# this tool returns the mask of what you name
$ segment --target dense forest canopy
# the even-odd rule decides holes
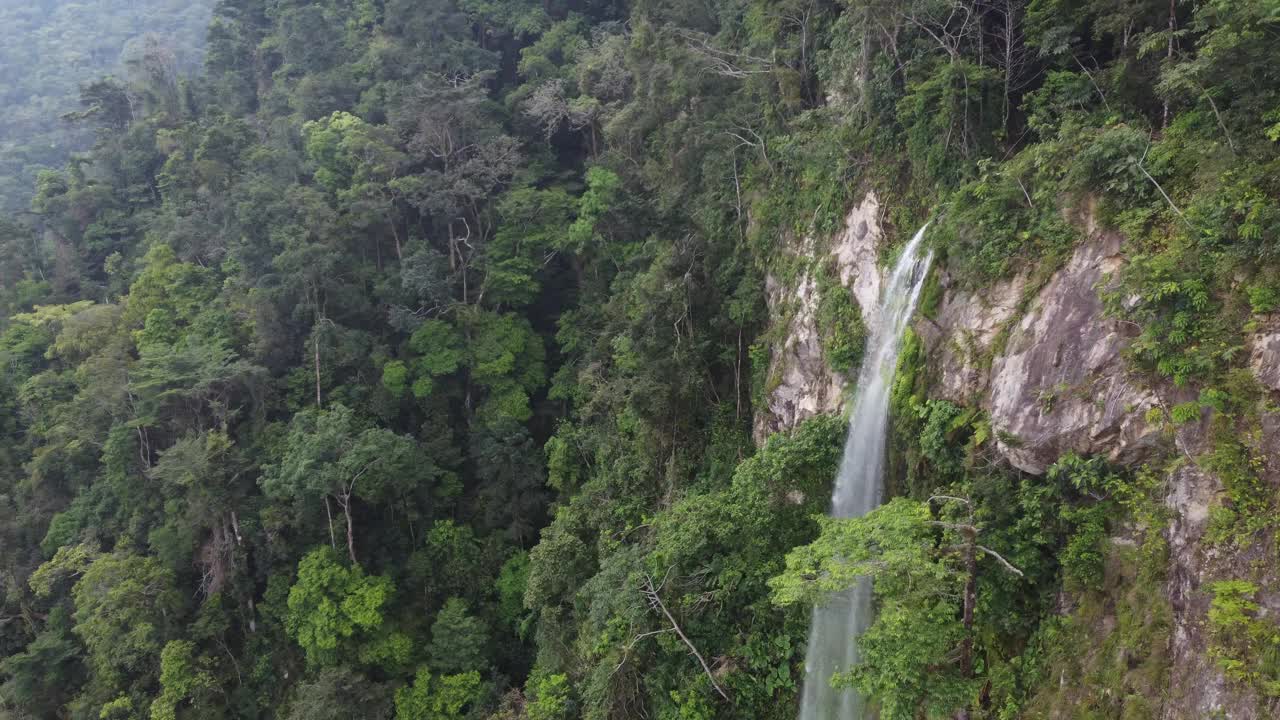
[[[82,110],[78,103],[80,86],[109,74],[137,79],[153,73],[185,74],[199,65],[213,0],[0,0],[0,210],[23,210],[31,196],[38,170],[59,168],[72,153],[89,149],[93,135],[85,126],[64,122],[62,116]]]
[[[1081,641],[1058,613],[1060,593],[1103,593],[1101,541],[1120,522],[1142,527],[1137,590],[1151,593],[1164,554],[1152,473],[1070,456],[1036,479],[993,460],[990,427],[979,410],[929,398],[912,338],[894,388],[894,501],[862,523],[820,522],[845,431],[840,417],[818,417],[755,446],[752,412],[770,385],[766,280],[799,272],[790,241],[833,233],[858,192],[877,189],[896,238],[937,217],[930,239],[956,285],[977,288],[1023,269],[1042,277],[1064,261],[1079,234],[1061,208],[1084,202],[1129,238],[1132,259],[1107,301],[1138,332],[1129,361],[1142,377],[1187,389],[1169,423],[1212,413],[1218,445],[1211,462],[1230,492],[1223,544],[1273,531],[1276,497],[1257,479],[1259,391],[1243,368],[1242,335],[1280,304],[1280,68],[1278,0],[220,0],[198,72],[179,73],[145,42],[137,70],[83,83],[65,135],[55,116],[73,65],[96,73],[117,61],[107,42],[155,21],[188,48],[199,7],[178,3],[0,5],[0,124],[29,138],[92,134],[92,150],[35,179],[29,211],[0,220],[0,406],[0,718],[759,719],[793,718],[810,602],[859,573],[874,575],[882,613],[865,639],[864,664],[845,677],[880,705],[882,718],[1017,717],[1053,701],[1055,652]],[[1219,655],[1239,682],[1280,689],[1279,630],[1253,616],[1248,585],[1225,587]],[[1163,622],[1158,600],[1139,594],[1150,615],[1115,656],[1150,682],[1084,691],[1092,717],[1131,717],[1162,682],[1148,627]],[[843,373],[856,368],[865,331],[847,295],[823,302],[824,338]],[[971,562],[980,542],[1020,571]],[[6,159],[3,182],[24,178]]]

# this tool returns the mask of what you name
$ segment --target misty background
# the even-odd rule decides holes
[[[92,142],[92,130],[88,123],[74,123],[63,117],[84,109],[79,101],[81,84],[109,75],[124,77],[147,71],[146,62],[160,57],[171,71],[184,74],[199,64],[214,0],[0,0],[0,212],[26,209],[40,170],[60,167],[76,152],[86,150]]]

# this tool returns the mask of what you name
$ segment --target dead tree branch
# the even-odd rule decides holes
[[[988,547],[981,545],[975,545],[977,549],[994,558],[998,561],[1010,572],[1020,577],[1024,576],[1023,572],[1009,562],[998,553]]]
[[[729,702],[729,697],[716,680],[710,667],[700,652],[683,631],[673,616],[662,601],[651,577],[645,574],[642,592],[646,600],[652,609],[661,612],[670,624],[672,629],[684,643],[699,662],[713,687],[722,698]]]

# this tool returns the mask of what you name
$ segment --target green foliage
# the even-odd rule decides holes
[[[856,145],[860,140],[856,128],[833,120],[829,115],[811,111],[798,117],[791,130],[767,141],[766,153],[773,153],[759,176],[752,179],[763,194],[751,205],[755,223],[752,240],[766,257],[771,257],[778,237],[809,237],[835,233],[858,184],[860,170],[849,155],[840,151],[841,146]]]
[[[1068,453],[1059,459],[1046,473],[1048,478],[1064,485],[1069,485],[1085,496],[1103,500],[1094,504],[1063,507],[1060,512],[1062,519],[1073,529],[1059,555],[1065,588],[1075,592],[1098,591],[1103,590],[1104,570],[1108,542],[1106,522],[1112,509],[1111,497],[1128,497],[1128,487],[1125,479],[1107,470],[1101,458],[1083,458],[1073,453]]]
[[[452,373],[459,367],[463,358],[461,349],[462,339],[450,325],[440,320],[427,320],[412,335],[409,342],[410,348],[420,355],[417,361],[418,379],[414,381],[413,389],[414,395],[421,398],[430,395],[433,386],[432,378]]]
[[[906,139],[906,151],[919,177],[938,178],[944,181],[954,179],[962,173],[963,160],[988,149],[990,140],[977,129],[992,125],[992,118],[981,116],[985,108],[988,113],[994,110],[994,103],[984,103],[999,77],[987,68],[953,56],[948,63],[931,57],[908,82],[902,97],[897,103],[897,116]]]
[[[0,54],[0,84],[4,86],[0,124],[0,206],[5,211],[25,208],[39,170],[60,166],[72,155],[92,145],[92,126],[60,122],[59,117],[76,111],[79,88],[105,75],[131,76],[143,81],[150,92],[162,84],[178,82],[178,76],[199,64],[212,2],[179,3],[163,0],[124,3],[111,0],[92,0],[70,5],[48,2],[9,4],[0,10],[0,27],[4,28]],[[101,109],[89,117],[105,121]]]
[[[529,720],[569,720],[575,707],[568,678],[563,674],[530,677],[528,693],[531,700],[527,708]]]
[[[1127,351],[1141,366],[1168,377],[1177,385],[1185,385],[1194,380],[1205,380],[1222,371],[1241,348],[1232,342],[1223,307],[1213,299],[1210,286],[1199,272],[1189,269],[1187,260],[1196,250],[1180,241],[1159,253],[1134,257],[1126,271],[1126,284],[1108,299],[1112,312],[1137,319],[1143,330]],[[1121,309],[1124,301],[1118,292],[1138,295],[1139,302],[1136,307]]]
[[[87,662],[99,684],[107,688],[131,676],[154,677],[159,669],[161,653],[182,603],[173,574],[154,559],[117,551],[97,558],[86,567],[71,592],[75,606],[73,631],[86,646]]]
[[[487,655],[488,633],[482,622],[470,613],[466,602],[459,598],[449,598],[431,625],[431,641],[427,651],[432,667],[449,674],[459,674],[483,669],[484,659]]]
[[[1060,554],[1065,586],[1072,591],[1100,590],[1103,582],[1104,553],[1107,538],[1104,509],[1097,506],[1069,511],[1065,518],[1075,526],[1075,530]]]
[[[929,400],[915,409],[922,423],[919,445],[921,456],[929,463],[931,470],[939,479],[956,476],[963,471],[964,460],[957,434],[966,430],[975,416],[974,410],[967,410],[945,400]]]
[[[344,659],[343,650],[362,650],[373,642],[384,621],[385,607],[393,596],[394,586],[389,578],[365,575],[359,568],[344,567],[333,550],[321,547],[309,552],[298,564],[297,579],[288,592],[288,609],[284,619],[287,632],[304,650],[309,664],[320,667],[333,665]]]
[[[1258,617],[1259,606],[1254,599],[1259,589],[1256,584],[1243,580],[1225,580],[1212,583],[1208,589],[1214,594],[1208,613],[1208,625],[1211,641],[1209,652],[1225,675],[1232,681],[1251,684],[1267,696],[1280,695],[1280,628],[1272,621]]]
[[[21,652],[12,654],[0,661],[0,676],[5,677],[0,689],[6,701],[34,712],[57,713],[67,689],[78,685],[83,674],[79,661],[83,650],[71,632],[72,622],[68,608],[59,606],[52,609],[42,630]]]
[[[1270,2],[1109,3],[1098,0],[985,3],[914,0],[647,2],[219,2],[202,72],[187,76],[207,4],[89,2],[0,9],[0,85],[0,197],[31,196],[31,214],[0,222],[0,605],[0,715],[158,717],[520,717],[791,719],[815,578],[785,572],[792,549],[849,582],[859,562],[876,577],[881,619],[864,638],[866,663],[843,677],[879,699],[882,716],[1083,714],[1140,717],[1153,711],[1167,682],[1163,474],[1066,456],[1042,479],[1000,467],[983,398],[930,397],[932,339],[908,334],[893,384],[889,493],[911,496],[852,529],[820,524],[845,429],[838,418],[816,418],[755,448],[783,328],[767,314],[767,277],[784,288],[807,266],[818,284],[821,343],[833,369],[853,373],[865,339],[860,310],[823,261],[800,256],[841,231],[851,205],[874,189],[888,235],[909,232],[928,218],[937,261],[922,295],[921,315],[933,316],[956,287],[983,303],[988,282],[1020,275],[1024,311],[1084,234],[1108,249],[1097,287],[1137,369],[1186,393],[1154,416],[1179,437],[1207,428],[1206,446],[1189,459],[1224,482],[1209,532],[1218,553],[1243,552],[1274,534],[1275,493],[1268,483],[1269,399],[1248,372],[1250,338],[1273,322],[1280,227],[1280,77],[1267,66],[1277,18]],[[1221,632],[1224,659],[1254,653],[1237,621]],[[981,369],[1009,339],[1012,320],[971,361]],[[775,606],[768,580],[795,580],[791,605]],[[709,662],[722,698],[658,604]],[[172,39],[137,39],[118,64],[123,42],[145,24]],[[83,80],[78,113],[60,104]],[[966,624],[961,597],[971,588],[974,614]],[[1077,610],[1056,620],[1061,597]],[[1046,386],[1041,411],[1062,392]]]
[[[503,563],[495,583],[498,596],[498,615],[500,620],[507,625],[516,629],[523,634],[526,616],[523,600],[527,589],[529,572],[529,556],[527,552],[521,551],[514,554]]]
[[[527,421],[532,413],[529,403],[531,395],[545,384],[545,350],[540,337],[535,333],[527,320],[512,314],[500,315],[482,313],[469,318],[468,363],[471,379],[489,392],[477,409],[478,417],[487,422],[497,422],[503,419],[511,419],[521,422]]]
[[[1265,314],[1273,312],[1280,307],[1280,289],[1272,285],[1250,285],[1247,291],[1250,307],[1254,314]]]
[[[1137,550],[1116,545],[1108,550],[1101,590],[1084,595],[1076,609],[1069,616],[1044,622],[1025,656],[1030,662],[1020,680],[1022,700],[1010,710],[1020,709],[1024,715],[1037,716],[1067,705],[1090,717],[1112,718],[1151,717],[1152,709],[1160,706],[1167,694],[1172,660],[1167,642],[1174,618],[1161,572],[1149,573],[1145,547]],[[1159,556],[1157,566],[1162,572],[1167,558]]]
[[[858,303],[851,293],[832,277],[830,267],[823,265],[817,277],[819,300],[815,319],[819,330],[825,359],[835,371],[848,375],[854,374],[860,365],[867,341],[867,332]]]
[[[718,680],[736,699],[736,707],[758,718],[780,718],[791,715],[792,708],[776,699],[796,692],[798,686],[792,672],[799,662],[806,621],[802,612],[780,612],[770,605],[766,580],[780,570],[785,551],[813,535],[812,515],[825,506],[845,427],[837,417],[816,417],[804,423],[789,435],[774,435],[758,453],[739,464],[728,487],[689,495],[649,520],[650,530],[635,528],[639,543],[618,549],[595,569],[588,565],[587,549],[573,532],[577,506],[563,508],[532,554],[526,603],[538,612],[543,633],[566,601],[578,597],[589,606],[576,631],[590,645],[583,660],[591,671],[567,696],[580,704],[584,714],[609,705],[608,680],[615,669],[629,677],[658,673],[681,685],[685,705],[707,705],[716,697],[682,643],[665,641],[661,618],[648,611],[639,592],[619,592],[618,587],[638,587],[644,576],[669,577],[664,602],[681,616],[681,625],[703,652],[732,659],[736,668]],[[571,712],[575,704],[561,705],[565,692],[555,688],[554,672],[546,672],[527,688],[537,699],[550,692],[546,712]],[[729,631],[735,617],[754,616],[756,631],[744,637]],[[651,701],[676,713],[671,695],[660,692]],[[574,577],[586,577],[579,589]]]
[[[771,581],[776,600],[783,605],[821,602],[826,594],[850,588],[859,578],[870,577],[880,607],[875,620],[858,642],[862,652],[860,664],[839,676],[839,682],[853,687],[878,704],[883,718],[913,718],[923,713],[931,717],[949,716],[968,703],[975,681],[961,676],[950,660],[965,632],[957,613],[963,579],[935,551],[931,514],[926,504],[898,498],[854,521],[823,519],[822,531],[816,541],[787,555],[786,572]]]
[[[395,720],[461,720],[467,716],[465,711],[478,700],[481,682],[479,674],[474,671],[455,675],[434,676],[425,667],[418,670],[411,685],[397,690],[395,696]]]
[[[1200,404],[1213,412],[1209,427],[1210,449],[1197,459],[1199,465],[1219,478],[1227,492],[1231,515],[1235,521],[1232,534],[1235,539],[1246,542],[1250,537],[1274,524],[1275,491],[1264,482],[1265,456],[1261,414],[1265,401],[1257,380],[1248,369],[1236,369],[1225,374],[1219,387],[1206,388],[1202,393]]]
[[[588,169],[585,177],[587,188],[579,202],[577,217],[567,229],[564,247],[580,253],[584,252],[596,237],[597,227],[603,218],[618,201],[622,185],[619,176],[606,168],[595,166]]]
[[[122,696],[104,704],[99,711],[98,716],[101,720],[135,720],[139,717],[136,712],[132,698],[126,696]]]
[[[1078,238],[1077,232],[1064,221],[1058,207],[1063,182],[1055,176],[1056,148],[1038,148],[1004,165],[980,161],[978,177],[958,187],[947,202],[951,210],[929,233],[947,249],[947,265],[968,282],[980,284],[1004,277],[1038,263],[1049,268],[1055,267],[1063,261]]]
[[[325,668],[299,684],[295,693],[288,706],[287,720],[343,720],[354,717],[390,717],[393,711],[390,693],[384,686],[371,682],[368,678],[353,671],[349,668]]]
[[[208,671],[201,668],[202,663],[195,657],[195,645],[189,641],[175,640],[168,642],[161,653],[160,666],[160,679],[161,693],[152,703],[150,710],[151,720],[175,720],[178,716],[178,706],[189,703],[198,710],[210,701],[209,694],[216,692],[216,680]]]

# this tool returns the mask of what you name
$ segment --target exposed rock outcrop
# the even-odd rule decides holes
[[[944,291],[932,319],[918,317],[914,325],[927,350],[932,395],[986,410],[995,431],[997,452],[1012,465],[1030,474],[1041,474],[1065,452],[1100,455],[1131,467],[1157,455],[1158,446],[1183,458],[1168,471],[1164,493],[1171,523],[1163,531],[1168,542],[1167,593],[1173,618],[1167,646],[1168,685],[1155,716],[1165,720],[1219,717],[1246,720],[1268,716],[1273,703],[1261,701],[1253,691],[1227,681],[1211,654],[1206,621],[1214,580],[1258,576],[1258,569],[1271,561],[1263,542],[1245,550],[1224,551],[1205,540],[1213,508],[1222,502],[1223,483],[1196,463],[1209,448],[1204,426],[1183,426],[1174,433],[1147,421],[1148,411],[1195,399],[1195,392],[1146,382],[1132,372],[1123,354],[1136,329],[1106,315],[1098,290],[1124,264],[1121,236],[1097,228],[1087,207],[1076,219],[1086,236],[1067,262],[1037,288],[1028,275],[1020,275],[973,292],[956,286],[943,268],[938,269]],[[755,425],[758,440],[814,414],[839,411],[848,391],[848,379],[831,371],[823,356],[816,320],[817,289],[812,277],[804,275],[789,288],[770,277],[769,306],[778,318],[791,311],[784,339],[775,347],[770,372],[776,382]],[[848,215],[846,226],[829,247],[809,241],[795,251],[834,256],[841,283],[855,295],[867,318],[877,302],[884,274],[876,265],[883,236],[878,199],[871,194]],[[1249,344],[1250,365],[1263,386],[1280,394],[1280,324],[1274,321],[1257,332]],[[1262,417],[1263,449],[1269,449],[1263,481],[1280,485],[1280,413]],[[1256,600],[1266,614],[1280,616],[1280,579],[1271,568]],[[1068,707],[1060,717],[1074,717]]]
[[[934,320],[918,319],[917,331],[930,349],[930,366],[936,380],[935,395],[987,410],[998,436],[997,449],[1012,465],[1032,474],[1043,473],[1064,451],[1105,455],[1121,463],[1136,460],[1158,437],[1157,429],[1145,422],[1146,411],[1157,402],[1155,395],[1130,378],[1122,353],[1131,336],[1123,324],[1105,317],[1097,286],[1121,265],[1119,235],[1097,232],[1077,248],[1071,258],[1029,299],[1027,276],[1021,275],[976,292],[949,288]]]
[[[1119,235],[1093,230],[1091,236],[1039,290],[1027,298],[1029,279],[1023,274],[975,292],[953,287],[943,270],[942,283],[947,288],[934,319],[917,319],[916,329],[929,349],[935,395],[987,410],[999,435],[998,450],[1014,467],[1040,474],[1065,451],[1107,455],[1117,462],[1133,462],[1158,438],[1157,429],[1145,422],[1146,411],[1159,400],[1131,378],[1121,353],[1131,336],[1123,324],[1107,318],[1097,292],[1099,283],[1122,264]],[[819,290],[808,272],[787,288],[774,277],[768,277],[768,304],[775,317],[789,317],[783,339],[773,348],[766,405],[757,415],[755,431],[758,440],[818,413],[838,412],[845,398],[849,378],[832,371],[824,358],[816,319]],[[793,252],[829,255],[836,263],[838,278],[855,296],[869,325],[884,277],[876,261],[883,236],[878,199],[871,192],[847,216],[844,229],[827,248],[808,238]]]
[[[838,412],[844,403],[849,378],[832,370],[824,355],[817,320],[818,288],[812,273],[806,272],[789,288],[771,274],[766,279],[767,302],[772,318],[789,318],[782,338],[772,349],[765,406],[756,413],[754,428],[755,441],[761,442],[773,432],[793,427],[802,420],[818,414]],[[820,254],[834,261],[838,279],[854,294],[869,328],[881,288],[882,276],[876,262],[882,236],[879,201],[873,192],[847,214],[844,229],[828,246],[821,246],[812,238],[806,239],[791,251],[813,257]]]
[[[1260,334],[1254,339],[1251,363],[1256,375],[1261,383],[1271,390],[1280,392],[1280,329],[1271,332]]]
[[[824,356],[817,321],[818,290],[812,277],[806,275],[792,288],[786,288],[771,276],[766,279],[769,308],[776,314],[784,304],[790,304],[791,316],[784,339],[773,350],[769,372],[770,389],[766,396],[766,408],[756,414],[754,432],[758,444],[774,432],[793,427],[801,421],[818,414],[839,412],[848,380],[830,368]]]
[[[1105,316],[1097,285],[1120,266],[1120,237],[1113,234],[1099,234],[1080,245],[1066,265],[1054,274],[1012,329],[1005,347],[993,359],[988,408],[1000,452],[1017,468],[1039,475],[1063,453],[1105,454],[1115,461],[1131,463],[1158,438],[1158,429],[1145,422],[1146,411],[1158,402],[1153,394],[1132,380],[1121,352],[1130,340],[1128,327]]]
[[[946,270],[940,270],[942,283],[946,291],[934,319],[919,318],[916,323],[916,331],[932,353],[930,364],[936,379],[933,391],[936,396],[964,405],[980,404],[990,387],[990,358],[998,335],[1015,316],[1027,284],[1027,277],[1023,275],[995,283],[978,293],[954,287]]]
[[[880,213],[881,209],[877,196],[872,192],[866,195],[863,201],[852,209],[846,217],[844,230],[837,238],[830,250],[835,259],[838,278],[843,286],[850,289],[858,303],[869,332],[876,318],[875,309],[879,303],[885,272],[878,266],[878,253],[883,237]]]
[[[1171,687],[1171,702],[1167,703],[1161,715],[1166,720],[1212,717],[1246,718],[1255,716],[1239,710],[1228,714],[1224,705],[1230,698],[1225,679],[1205,652],[1208,642],[1203,620],[1206,616],[1211,598],[1204,587],[1206,579],[1206,556],[1200,542],[1208,524],[1209,511],[1221,486],[1216,480],[1193,465],[1187,463],[1171,474],[1166,502],[1172,517],[1167,533],[1169,544],[1168,596],[1173,613],[1173,626],[1169,644],[1171,667],[1176,668],[1181,677],[1195,682],[1174,682]]]

